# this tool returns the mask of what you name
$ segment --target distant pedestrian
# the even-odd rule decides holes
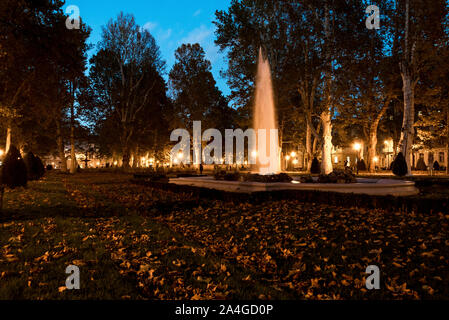
[[[202,175],[203,174],[203,170],[204,170],[203,164],[200,164],[199,170],[200,168],[200,174]]]

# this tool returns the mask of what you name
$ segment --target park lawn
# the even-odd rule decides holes
[[[95,172],[65,175],[54,172],[38,182],[31,182],[27,189],[10,191],[5,194],[4,208],[0,221],[0,299],[305,299],[449,299],[449,266],[448,213],[423,214],[336,207],[288,200],[257,203],[233,203],[204,199],[192,199],[192,194],[174,193],[132,184],[130,175]],[[64,290],[66,275],[64,271],[69,264],[79,265],[81,272],[81,291]],[[366,268],[370,265],[378,265],[381,271],[381,290],[369,291],[365,288]]]

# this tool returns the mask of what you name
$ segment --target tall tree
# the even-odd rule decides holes
[[[115,21],[111,19],[103,30],[102,40],[99,44],[99,51],[91,60],[90,79],[93,87],[93,91],[97,97],[97,107],[103,110],[103,114],[115,117],[120,133],[120,139],[123,168],[129,168],[130,163],[131,141],[136,129],[136,122],[141,111],[149,107],[149,102],[153,91],[161,85],[160,76],[164,69],[165,63],[161,58],[159,49],[153,36],[146,30],[137,25],[133,16],[120,13]]]
[[[169,83],[173,100],[178,114],[179,114],[185,128],[192,128],[193,121],[202,121],[204,127],[213,128],[225,128],[229,118],[229,113],[225,115],[228,108],[227,101],[218,88],[215,80],[211,71],[211,63],[205,57],[205,53],[202,47],[197,44],[183,44],[175,51],[175,63],[169,74]]]
[[[409,174],[411,174],[411,156],[414,138],[415,110],[415,91],[421,76],[433,68],[436,63],[437,49],[437,45],[444,36],[445,32],[445,22],[448,12],[448,3],[444,0],[439,0],[433,1],[431,6],[426,0],[396,0],[396,6],[397,32],[400,38],[400,50],[401,54],[400,69],[403,85],[404,105],[403,124],[399,149],[404,155],[407,162]]]

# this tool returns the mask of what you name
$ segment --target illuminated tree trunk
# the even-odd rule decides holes
[[[378,140],[377,136],[378,132],[378,127],[381,120],[387,111],[389,107],[390,100],[390,96],[388,94],[386,102],[372,124],[370,128],[369,135],[368,158],[369,162],[368,166],[369,172],[373,173],[377,164],[376,162],[377,152],[377,146]]]
[[[326,44],[325,43],[326,51],[326,58],[328,66],[327,70],[325,71],[326,85],[326,110],[322,112],[320,117],[323,128],[322,162],[321,171],[324,174],[329,174],[333,171],[332,156],[332,133],[331,110],[332,99],[331,92],[332,80],[331,76],[333,68],[332,69],[331,50],[331,35],[330,16],[330,12],[328,3],[326,3],[325,12],[325,22]]]
[[[307,122],[306,133],[306,150],[307,164],[306,162],[307,168],[307,172],[310,172],[313,159],[312,154],[312,131],[309,124]]]
[[[411,157],[413,141],[414,131],[414,91],[411,78],[407,71],[402,74],[403,79],[404,101],[404,114],[402,130],[401,137],[399,145],[399,149],[403,154],[406,160],[408,169],[408,174],[411,175]]]
[[[332,151],[333,147],[332,142],[332,132],[331,113],[328,111],[326,111],[321,114],[321,120],[323,127],[323,135],[322,158],[322,174],[328,174],[333,171],[332,156]]]
[[[6,143],[5,154],[7,154],[10,148],[11,144],[11,126],[9,123],[7,129]]]
[[[74,125],[74,107],[72,102],[71,109],[71,123],[70,134],[71,154],[71,158],[70,173],[75,175],[77,167],[76,159],[75,144]]]
[[[62,130],[60,121],[56,121],[57,137],[58,151],[61,163],[61,169],[63,172],[67,171],[67,163],[65,155],[64,145],[62,133]]]
[[[404,106],[403,122],[401,136],[399,144],[399,151],[402,152],[406,160],[408,171],[408,175],[411,175],[411,159],[414,130],[414,87],[417,81],[413,79],[412,69],[411,68],[414,58],[415,45],[411,45],[411,54],[410,51],[409,35],[410,29],[410,4],[408,0],[406,2],[405,36],[404,47],[405,47],[403,60],[400,64],[401,74],[403,82]]]
[[[376,123],[371,126],[369,136],[368,157],[368,161],[369,161],[368,165],[368,169],[370,173],[374,173],[375,171],[376,165],[376,161],[377,151],[376,153],[378,139],[377,138],[377,134],[378,124]]]

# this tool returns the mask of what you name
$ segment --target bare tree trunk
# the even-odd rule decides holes
[[[139,165],[141,161],[140,162],[139,148],[137,145],[134,151],[132,164],[132,168],[136,168],[141,166]]]
[[[374,173],[375,172],[376,162],[376,152],[378,139],[377,138],[378,123],[373,123],[370,129],[369,135],[368,156],[368,169],[370,173]]]
[[[331,80],[332,67],[331,54],[330,50],[331,47],[330,12],[328,3],[326,2],[325,12],[325,16],[326,50],[326,59],[328,64],[328,68],[325,72],[326,84],[327,85],[326,92],[327,98],[326,106],[326,110],[322,112],[321,116],[320,116],[323,128],[322,162],[321,169],[322,174],[329,174],[333,171],[332,156],[332,134],[331,111],[331,105],[332,101],[331,92],[332,78]]]
[[[130,155],[131,151],[129,145],[129,140],[131,136],[131,133],[129,129],[125,123],[122,123],[123,127],[122,128],[121,138],[122,158],[122,168],[126,170],[130,168]]]
[[[75,174],[77,169],[75,146],[74,124],[74,107],[72,102],[71,109],[71,123],[70,134],[71,154],[71,159],[70,172],[71,174]]]
[[[312,152],[312,132],[309,123],[307,123],[306,132],[306,148],[307,166],[307,172],[311,173],[310,172],[313,159]]]
[[[411,159],[414,130],[414,81],[411,68],[414,58],[414,45],[412,46],[410,55],[409,30],[410,32],[410,2],[407,0],[406,3],[405,36],[404,47],[405,47],[403,60],[400,65],[402,80],[403,80],[404,110],[402,130],[399,145],[399,149],[403,154],[406,160],[409,175],[411,175]]]
[[[130,154],[128,146],[123,146],[122,149],[122,168],[125,169],[129,169],[130,167]]]
[[[406,160],[408,169],[408,174],[411,175],[411,157],[413,141],[414,131],[414,91],[411,78],[409,72],[405,71],[402,75],[403,79],[404,101],[404,114],[402,130],[401,136],[399,144],[399,149],[403,154]]]
[[[66,170],[67,172],[67,163],[65,155],[64,144],[63,140],[61,124],[60,121],[56,121],[57,137],[57,139],[58,151],[61,162],[61,170],[65,172]]]
[[[321,120],[323,127],[323,134],[322,157],[322,166],[321,170],[323,174],[329,174],[333,171],[332,156],[332,147],[333,149],[332,140],[332,129],[331,116],[330,112],[326,110],[321,115]]]
[[[12,132],[11,126],[9,121],[7,129],[6,143],[5,152],[6,155],[9,151],[11,144],[11,130]]]
[[[446,154],[446,174],[448,174],[449,176],[449,106],[446,106],[446,123],[447,137]]]

